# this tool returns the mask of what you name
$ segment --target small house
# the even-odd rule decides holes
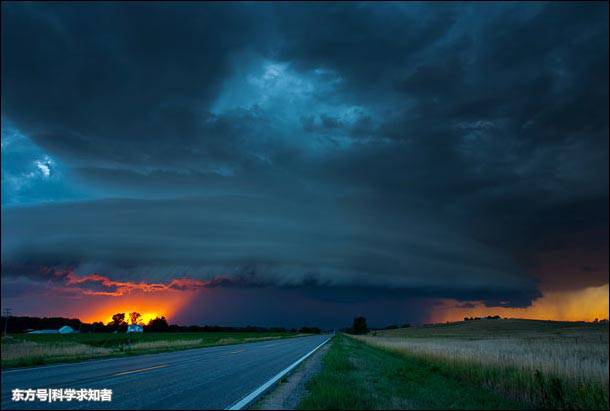
[[[31,334],[69,334],[77,332],[71,327],[69,326],[64,326],[58,329],[46,329],[29,331],[28,333]]]
[[[141,325],[135,324],[130,324],[129,326],[128,324],[127,333],[130,333],[135,332],[142,333],[143,332],[143,328]]]

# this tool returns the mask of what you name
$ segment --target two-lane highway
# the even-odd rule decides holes
[[[9,370],[2,372],[2,409],[76,409],[91,408],[114,409],[223,409],[235,404],[329,339],[331,335],[320,335],[196,349],[130,357],[126,357],[75,363]],[[14,388],[25,389],[45,389],[50,388],[73,389],[112,389],[112,402],[71,401],[67,402],[13,402],[11,393]]]

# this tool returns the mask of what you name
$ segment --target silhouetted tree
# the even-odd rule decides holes
[[[168,331],[170,327],[165,317],[157,317],[157,318],[150,320],[147,326],[147,331],[156,332],[164,332]]]
[[[95,333],[99,333],[107,331],[106,328],[106,326],[100,321],[92,323],[90,328],[91,332]]]
[[[117,313],[112,316],[112,321],[109,325],[113,327],[116,331],[117,330],[124,324],[125,324],[125,313]]]
[[[139,319],[141,318],[141,314],[137,312],[131,312],[130,314],[130,318],[131,324],[137,324]]]
[[[299,333],[306,334],[320,334],[321,332],[320,328],[316,327],[308,327],[304,326],[299,329]]]
[[[366,334],[368,331],[368,329],[365,317],[360,316],[355,318],[354,318],[353,322],[352,331],[355,334]]]
[[[58,329],[63,326],[67,325],[76,330],[80,329],[81,325],[80,320],[60,317],[48,317],[41,318],[37,317],[17,316],[10,316],[10,320],[6,324],[7,317],[3,316],[0,325],[0,331],[4,331],[5,327],[7,327],[7,333],[25,332],[33,330],[48,329]]]

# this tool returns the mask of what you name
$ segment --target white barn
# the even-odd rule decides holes
[[[71,327],[66,325],[66,326],[61,327],[58,331],[59,334],[66,334],[75,333],[76,331]]]
[[[141,325],[135,324],[130,324],[127,329],[127,333],[138,332],[140,333],[143,332],[143,328]]]
[[[66,325],[62,327],[57,330],[53,329],[47,329],[30,331],[29,334],[58,334],[56,333],[63,334],[69,334],[77,332],[71,327]]]

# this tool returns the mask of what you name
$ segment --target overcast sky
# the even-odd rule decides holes
[[[117,282],[171,284],[172,279],[187,278],[207,290],[180,313],[183,322],[302,323],[309,320],[339,326],[360,312],[380,321],[422,321],[436,300],[479,301],[488,306],[526,307],[546,291],[580,289],[608,284],[608,3],[526,3],[224,4],[175,3],[2,3],[2,293],[17,312],[28,314],[63,306],[63,294],[53,294],[56,287],[114,293]],[[28,294],[44,295],[32,303]]]

